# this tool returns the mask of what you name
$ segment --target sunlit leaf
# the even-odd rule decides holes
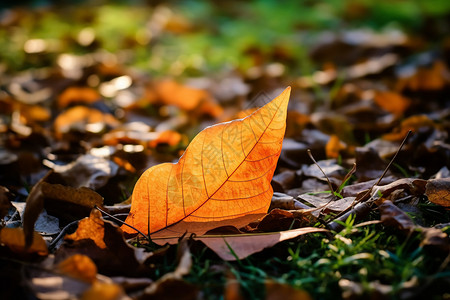
[[[162,164],[149,169],[144,173],[136,184],[132,198],[132,209],[125,222],[152,236],[179,236],[186,231],[201,234],[212,228],[227,225],[242,226],[266,213],[269,206],[273,191],[270,183],[279,157],[286,124],[286,112],[291,88],[287,88],[281,95],[251,115],[246,118],[216,125],[205,129],[197,135],[176,164]],[[121,226],[126,233],[136,233],[132,228]]]

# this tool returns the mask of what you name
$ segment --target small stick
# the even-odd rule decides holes
[[[377,182],[373,184],[371,188],[364,194],[358,202],[361,202],[369,195],[373,188],[379,184],[388,171],[390,167],[395,160],[401,149],[402,149],[408,138],[412,132],[413,131],[409,130],[406,135],[396,152],[395,154],[386,167]],[[353,203],[352,206],[354,205]]]
[[[319,169],[323,174],[325,177],[329,186],[331,192],[334,197],[335,193],[334,195],[334,190],[333,188],[330,180],[326,174],[314,158],[312,154],[310,149],[307,149],[307,153],[311,159],[314,163]]]
[[[386,174],[392,164],[395,160],[401,149],[402,149],[408,138],[413,131],[409,130],[393,157],[390,161],[380,177],[364,195],[357,201],[356,200],[347,208],[334,217],[335,218],[327,224],[327,227],[335,231],[338,231],[342,229],[342,225],[336,222],[336,220],[343,221],[343,222],[351,215],[356,213],[358,215],[364,214],[370,212],[366,208],[360,207],[361,202],[369,200],[372,197],[368,197],[372,191],[374,187],[378,185]],[[367,206],[369,205],[364,205]]]

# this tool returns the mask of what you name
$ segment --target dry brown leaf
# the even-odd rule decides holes
[[[381,221],[386,225],[395,227],[403,231],[410,231],[415,230],[416,226],[409,216],[396,206],[390,201],[386,199],[379,207],[381,215]]]
[[[88,283],[93,283],[96,279],[97,272],[97,268],[94,262],[87,256],[79,254],[74,255],[69,257],[57,265],[57,269],[64,274]]]
[[[162,164],[149,169],[140,177],[133,191],[131,212],[125,222],[150,235],[157,237],[180,236],[186,232],[202,234],[213,228],[226,225],[243,226],[263,215],[267,212],[273,192],[270,182],[280,154],[285,129],[286,113],[291,88],[287,88],[281,95],[245,119],[219,124],[205,129],[197,135],[176,164]],[[126,233],[135,234],[136,232],[128,227],[121,227]]]
[[[425,193],[427,196],[429,201],[442,206],[450,210],[450,178],[442,178],[440,179],[436,179],[428,180]]]

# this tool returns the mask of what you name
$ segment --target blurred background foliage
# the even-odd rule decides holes
[[[227,1],[60,1],[31,0],[27,1],[2,1],[0,5],[0,71],[7,73],[33,68],[49,66],[58,62],[58,58],[62,53],[80,55],[97,52],[114,54],[116,59],[129,66],[135,66],[155,76],[193,76],[211,74],[228,69],[244,71],[256,66],[277,62],[288,74],[296,76],[313,72],[317,67],[308,56],[308,51],[321,39],[326,39],[327,34],[334,34],[354,29],[379,32],[401,32],[413,37],[417,33],[429,37],[431,41],[438,41],[450,33],[450,1],[446,0],[379,0],[279,1],[273,0]]]

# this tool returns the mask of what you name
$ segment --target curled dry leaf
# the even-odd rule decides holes
[[[140,178],[133,191],[131,212],[125,222],[148,234],[153,237],[180,236],[186,232],[201,234],[215,227],[230,225],[240,227],[258,218],[267,212],[273,192],[270,184],[280,153],[286,125],[286,117],[290,88],[287,88],[282,94],[246,118],[208,127],[197,135],[176,164],[168,163],[149,168]],[[137,233],[128,227],[122,226],[124,232],[132,234]]]
[[[427,196],[429,201],[447,208],[450,209],[450,178],[443,178],[439,179],[429,180],[426,185],[426,189],[425,193]]]
[[[415,230],[416,226],[409,216],[399,208],[390,201],[386,199],[379,207],[381,214],[381,220],[384,224],[395,227],[401,230],[410,231]]]

